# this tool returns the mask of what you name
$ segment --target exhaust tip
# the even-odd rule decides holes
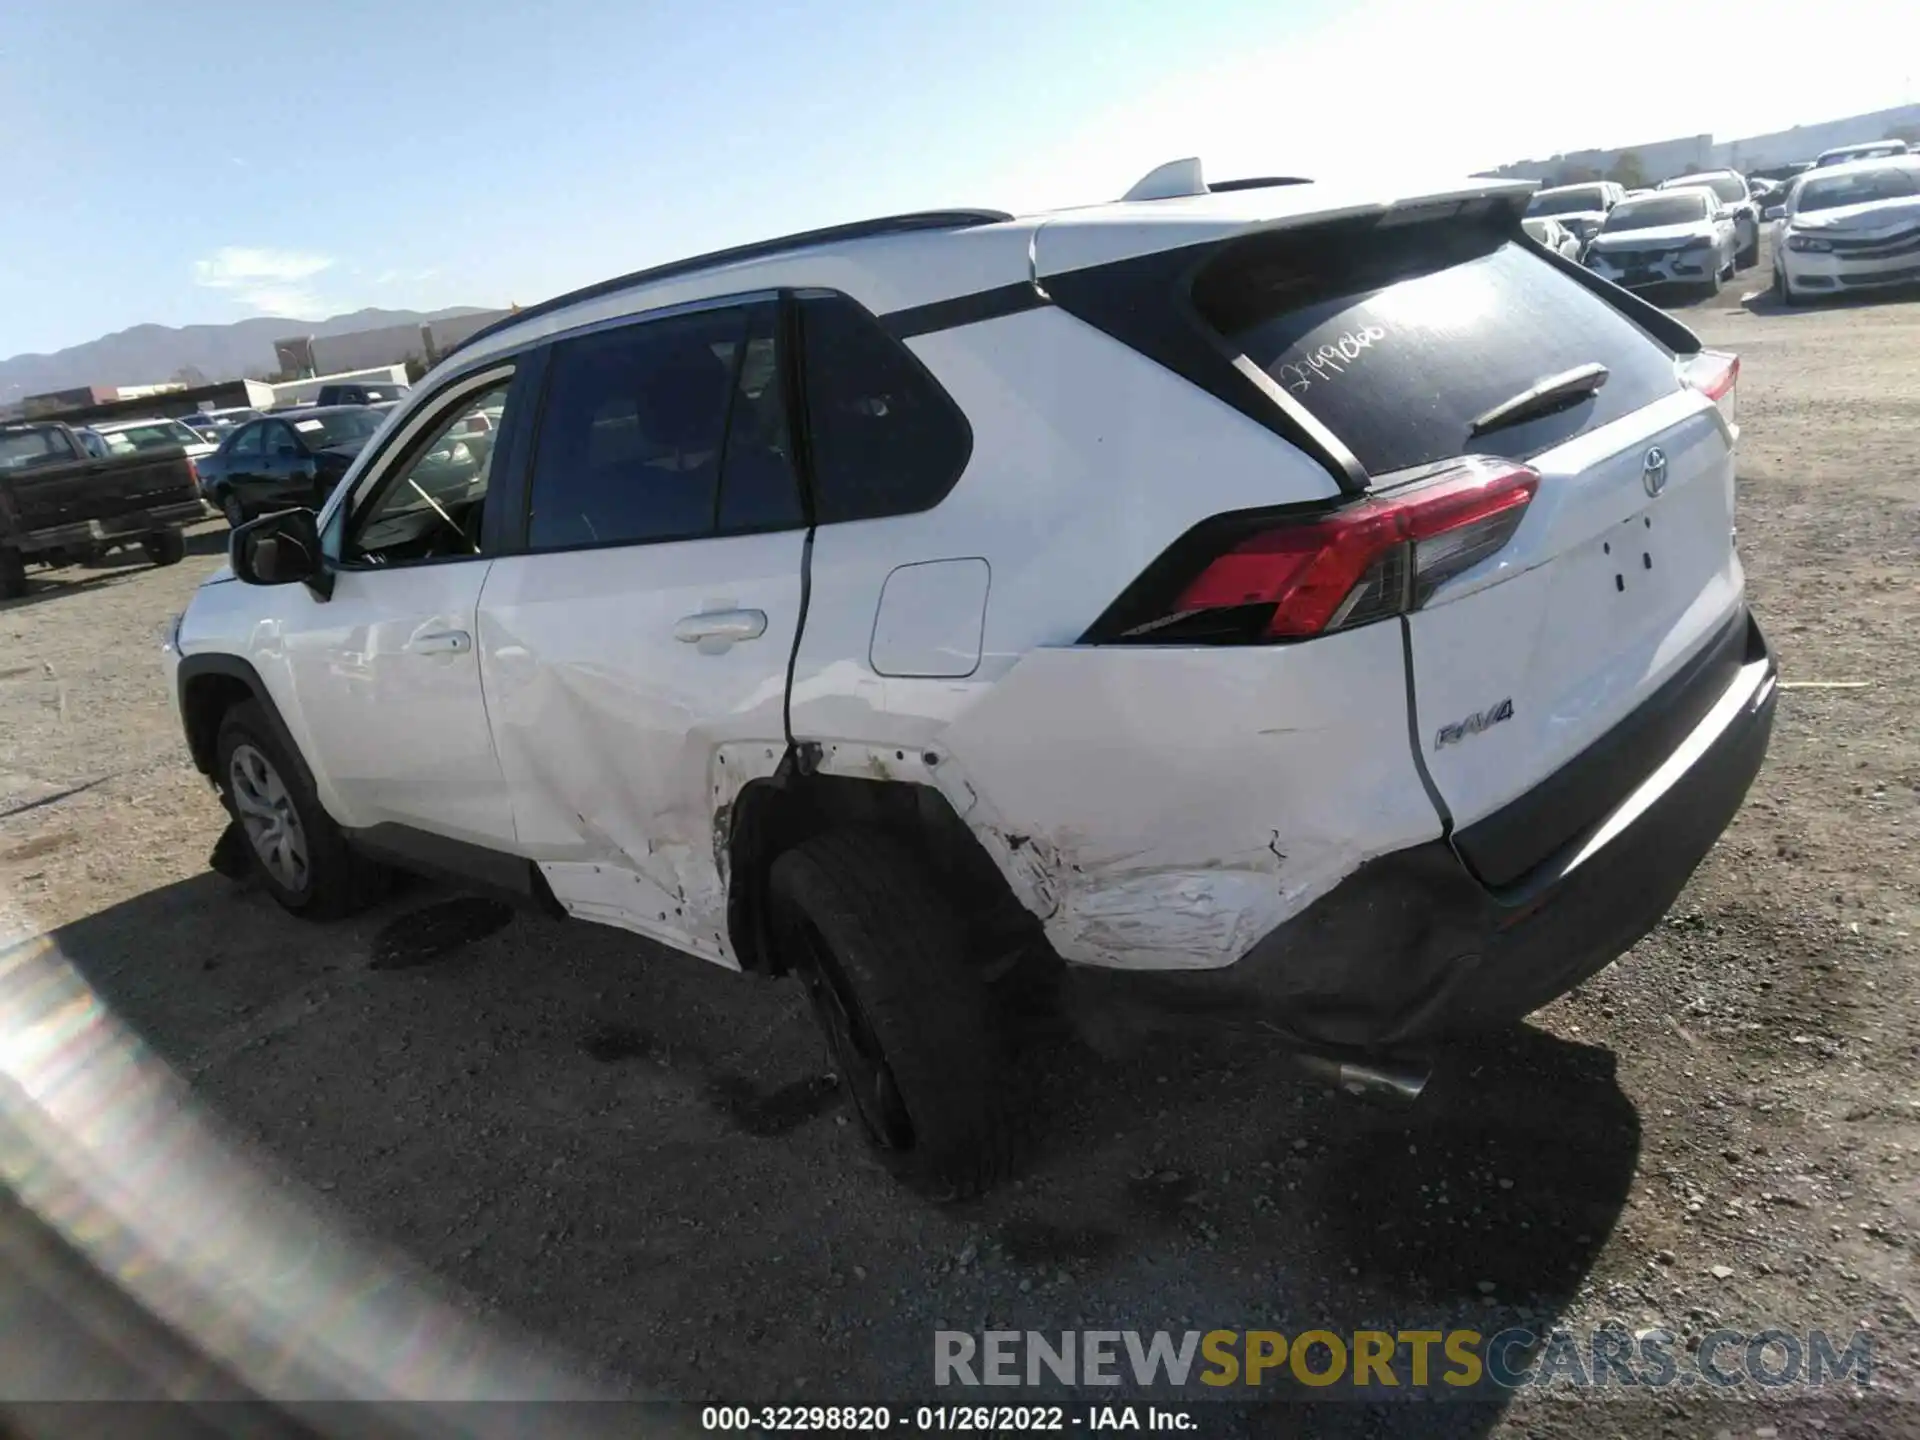
[[[1405,1102],[1417,1100],[1423,1092],[1431,1076],[1431,1067],[1427,1065],[1385,1060],[1359,1060],[1307,1054],[1297,1057],[1307,1071],[1334,1084],[1352,1094],[1381,1096]]]

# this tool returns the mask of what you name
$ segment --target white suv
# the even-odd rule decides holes
[[[1191,161],[1159,170],[1121,203],[1031,217],[948,211],[817,232],[644,271],[522,311],[468,341],[398,407],[322,509],[264,516],[234,534],[231,567],[199,590],[168,646],[190,751],[227,804],[259,880],[293,913],[336,917],[368,899],[387,865],[436,871],[649,937],[727,968],[800,974],[871,1141],[897,1172],[942,1195],[975,1192],[1013,1165],[1026,1106],[1009,1081],[996,998],[1015,976],[1041,977],[1076,1010],[1248,1022],[1307,1063],[1402,1078],[1434,1038],[1519,1019],[1608,963],[1657,920],[1740,803],[1769,743],[1775,676],[1733,550],[1735,360],[1703,351],[1680,323],[1524,236],[1527,185],[1488,179],[1406,197],[1284,180],[1206,187]],[[478,407],[501,418],[485,458],[452,466],[439,439]]]

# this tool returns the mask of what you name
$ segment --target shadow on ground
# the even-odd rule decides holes
[[[263,897],[207,875],[142,896],[57,931],[58,945],[123,1021],[182,1076],[226,1127],[349,1222],[405,1250],[483,1302],[566,1346],[591,1369],[692,1399],[954,1399],[931,1384],[936,1329],[1272,1329],[1547,1328],[1574,1294],[1623,1207],[1639,1151],[1639,1122],[1604,1052],[1526,1030],[1450,1054],[1417,1107],[1382,1109],[1303,1082],[1257,1046],[1165,1043],[1113,1064],[1067,1044],[1040,1065],[1051,1129],[1025,1178],[969,1206],[937,1208],[899,1190],[862,1149],[795,986],[725,972],[608,930],[501,911],[420,886],[353,922],[311,927],[285,917]],[[1340,1405],[1316,1432],[1478,1433],[1498,1407]]]

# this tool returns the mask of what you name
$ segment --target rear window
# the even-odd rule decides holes
[[[1584,186],[1567,189],[1559,189],[1536,192],[1527,207],[1526,214],[1534,216],[1549,216],[1605,210],[1605,193],[1599,186]]]
[[[1474,452],[1522,460],[1632,412],[1679,388],[1671,354],[1611,305],[1493,227],[1446,221],[1382,225],[1368,220],[1267,235],[1225,253],[1196,282],[1193,300],[1203,316],[1340,439],[1370,473],[1381,474]],[[1477,436],[1470,434],[1472,420],[1551,377],[1596,362],[1609,368],[1607,384],[1565,408]]]
[[[1707,200],[1704,194],[1696,190],[1624,202],[1611,212],[1602,227],[1602,233],[1683,225],[1703,221],[1707,215]]]
[[[63,433],[52,429],[24,429],[0,432],[0,470],[22,470],[44,465],[67,462],[77,458],[71,445]]]

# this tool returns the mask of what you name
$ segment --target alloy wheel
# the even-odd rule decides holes
[[[269,759],[253,745],[243,744],[234,749],[229,766],[229,794],[256,855],[269,874],[286,889],[297,892],[306,888],[310,874],[307,837],[290,793]]]

